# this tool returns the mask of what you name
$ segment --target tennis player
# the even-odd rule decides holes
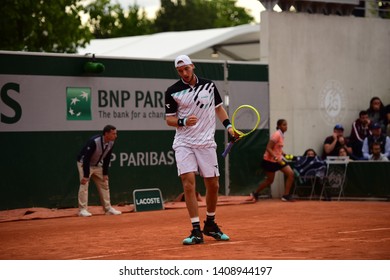
[[[177,128],[173,143],[178,173],[182,182],[186,204],[192,225],[191,234],[183,240],[183,245],[190,245],[204,243],[203,235],[210,236],[220,241],[229,241],[229,237],[221,231],[215,221],[215,215],[218,197],[219,181],[219,171],[214,137],[216,125],[215,115],[222,122],[232,137],[234,134],[227,113],[223,107],[222,99],[214,82],[196,76],[194,72],[195,66],[187,55],[179,55],[175,60],[174,64],[180,79],[166,90],[165,95],[166,124]],[[206,190],[206,221],[204,221],[203,234],[200,225],[195,179],[197,174],[203,177]]]
[[[285,162],[283,158],[284,134],[287,130],[287,121],[284,119],[278,119],[277,124],[276,131],[272,135],[267,145],[263,158],[262,166],[266,173],[266,178],[251,195],[252,199],[257,201],[260,193],[265,188],[270,186],[273,182],[275,177],[275,173],[280,170],[287,177],[285,185],[285,191],[280,200],[287,202],[295,201],[290,194],[290,190],[294,181],[294,173],[291,167]]]

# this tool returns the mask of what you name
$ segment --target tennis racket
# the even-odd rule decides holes
[[[234,112],[232,116],[232,126],[233,130],[237,136],[231,140],[222,154],[223,157],[226,157],[229,152],[234,144],[238,141],[247,136],[256,130],[260,124],[261,117],[259,113],[253,106],[249,105],[240,105]]]

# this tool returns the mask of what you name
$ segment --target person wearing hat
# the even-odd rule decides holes
[[[165,91],[165,112],[167,125],[175,127],[176,131],[172,147],[175,152],[175,156],[178,173],[182,182],[187,209],[192,225],[191,234],[182,241],[183,245],[191,245],[203,243],[203,235],[210,236],[219,241],[228,241],[230,237],[221,231],[215,221],[215,215],[218,197],[219,181],[220,176],[216,151],[216,144],[214,137],[216,126],[216,116],[222,122],[231,136],[235,136],[230,122],[217,87],[213,81],[199,77],[194,72],[195,67],[188,55],[179,55],[175,60],[174,65],[180,79]],[[201,231],[195,182],[197,173],[203,177],[206,190],[206,220]]]
[[[362,151],[364,159],[368,160],[371,156],[371,152],[370,148],[374,142],[379,143],[381,148],[381,153],[385,155],[386,157],[390,159],[390,138],[383,133],[382,132],[382,127],[380,123],[375,123],[371,125],[371,135],[367,136],[365,139],[364,138]]]
[[[324,142],[323,149],[323,153],[322,157],[324,160],[328,156],[338,156],[338,151],[341,147],[345,147],[349,155],[353,154],[352,153],[352,149],[348,144],[343,134],[344,133],[344,129],[342,125],[340,124],[336,124],[333,131],[333,135],[327,137]]]

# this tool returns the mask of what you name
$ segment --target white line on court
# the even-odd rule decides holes
[[[372,240],[367,240],[363,238],[355,238],[351,237],[353,238],[340,238],[336,240],[341,241],[349,241],[358,242],[356,241],[363,243],[361,242],[370,243],[379,243],[386,242],[390,240],[390,238],[384,238]]]
[[[119,250],[117,251],[112,252],[114,253],[109,254],[93,256],[81,258],[77,258],[73,260],[85,260],[98,259],[108,257],[120,255],[124,255],[130,253],[127,251],[123,250]]]
[[[371,229],[365,229],[361,230],[349,231],[337,232],[340,234],[355,233],[365,232],[376,231],[383,231],[390,230],[390,228],[375,228]]]
[[[129,253],[128,251],[118,250],[120,251],[116,251],[110,254],[101,255],[93,256],[82,258],[78,258],[75,260],[86,260],[97,259],[115,256],[124,255]],[[247,241],[229,241],[227,242],[221,242],[210,244],[204,243],[206,244],[200,244],[199,246],[209,245],[211,246],[215,246],[224,245],[224,246],[242,243],[244,243]],[[183,246],[179,246],[181,247],[164,248],[158,249],[153,249],[153,251],[167,251],[182,250],[183,248]],[[146,251],[150,251],[152,250],[148,250]]]
[[[242,243],[247,242],[245,241],[230,241],[226,242],[222,241],[221,242],[210,244],[210,246],[214,246],[225,245],[230,245]]]
[[[175,247],[167,248],[154,249],[151,251],[168,251],[175,250],[179,250],[183,249],[183,246],[179,247]],[[147,250],[150,251],[152,250]]]

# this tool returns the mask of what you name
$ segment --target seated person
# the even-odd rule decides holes
[[[385,108],[385,128],[386,128],[384,132],[386,135],[386,136],[390,137],[390,104],[388,104]]]
[[[381,153],[388,158],[390,157],[390,138],[383,133],[382,134],[382,129],[380,124],[378,123],[374,123],[371,127],[371,135],[370,135],[364,139],[363,144],[362,151],[364,159],[368,160],[371,156],[369,147],[371,147],[372,143],[376,142],[380,144],[381,149]]]
[[[323,149],[323,153],[322,157],[324,160],[328,156],[338,156],[338,149],[341,147],[345,147],[350,155],[351,153],[352,155],[352,149],[348,144],[346,140],[343,135],[344,131],[344,129],[342,125],[338,124],[334,127],[333,134],[325,139]]]
[[[353,159],[349,153],[348,155],[348,152],[346,148],[344,147],[340,147],[338,151],[338,156],[343,157],[348,157],[349,160],[353,160]]]
[[[381,153],[381,147],[380,143],[376,142],[373,142],[371,146],[371,154],[369,158],[370,161],[389,161],[389,160],[386,156]]]
[[[362,159],[363,157],[362,150],[363,142],[366,137],[371,134],[370,127],[370,120],[368,116],[368,112],[363,110],[359,114],[359,118],[354,121],[352,125],[351,133],[349,139],[349,143],[352,149],[352,153],[354,158],[357,159]]]
[[[314,192],[319,194],[321,192],[322,180],[325,175],[326,171],[326,162],[320,158],[317,154],[314,149],[307,149],[302,156],[296,157],[296,161],[294,163],[294,172],[296,176],[296,179],[299,185],[296,185],[297,189],[301,185],[311,185],[315,184],[314,188]]]
[[[294,164],[294,169],[298,174],[299,176],[303,178],[308,177],[322,177],[325,175],[326,167],[326,163],[321,158],[317,156],[316,152],[312,149],[309,149],[301,156],[296,157],[296,160]]]
[[[317,154],[314,149],[310,148],[308,149],[304,152],[303,157],[313,157],[317,156]]]

